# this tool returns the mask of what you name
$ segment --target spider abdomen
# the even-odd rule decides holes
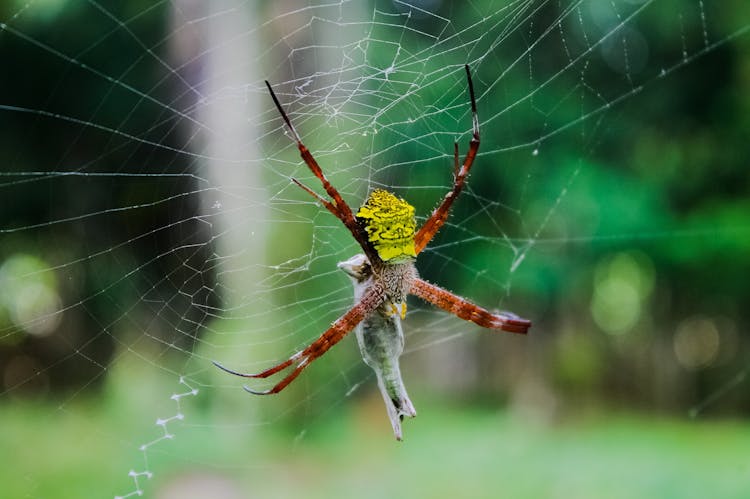
[[[377,189],[371,193],[357,213],[356,217],[364,227],[367,234],[368,241],[373,247],[384,262],[396,262],[416,258],[414,239],[416,230],[415,208],[404,200],[385,190]]]

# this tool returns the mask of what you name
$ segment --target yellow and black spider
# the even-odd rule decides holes
[[[361,284],[355,305],[312,343],[286,360],[259,373],[251,374],[236,372],[214,362],[220,368],[234,375],[250,378],[266,378],[292,366],[293,370],[271,388],[260,392],[246,387],[250,393],[262,395],[278,393],[291,383],[308,365],[325,353],[362,322],[374,317],[380,320],[380,331],[384,329],[383,324],[391,326],[387,321],[403,319],[406,314],[406,296],[412,294],[457,316],[486,328],[525,334],[531,325],[530,321],[509,313],[492,313],[446,290],[427,282],[419,277],[415,265],[416,258],[446,221],[452,205],[462,190],[480,145],[479,125],[474,92],[470,71],[466,64],[473,125],[473,133],[463,165],[459,165],[458,144],[454,148],[453,187],[421,228],[417,231],[414,206],[383,189],[374,190],[355,215],[335,187],[331,185],[315,159],[303,143],[268,82],[267,87],[278,110],[296,142],[302,158],[312,172],[320,181],[329,198],[324,198],[296,179],[291,180],[316,199],[344,224],[361,247],[365,254],[355,262],[351,260],[338,265]],[[402,389],[402,400],[392,400],[399,416],[416,414]],[[401,352],[403,342],[399,321],[396,342],[401,342],[401,348],[395,347],[396,359]],[[399,398],[394,387],[389,396],[384,390],[384,397]]]

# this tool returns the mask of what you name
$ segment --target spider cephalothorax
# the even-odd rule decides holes
[[[415,259],[446,221],[453,203],[462,190],[479,148],[480,139],[475,97],[470,71],[465,65],[472,115],[472,137],[463,164],[459,164],[458,145],[454,144],[453,186],[421,228],[417,230],[413,206],[388,191],[379,189],[372,192],[355,215],[336,188],[330,183],[317,162],[301,140],[270,85],[266,83],[274,103],[297,144],[301,157],[315,177],[319,179],[329,198],[325,198],[297,180],[291,180],[316,199],[345,225],[364,252],[338,265],[353,279],[356,303],[315,341],[283,362],[256,374],[239,373],[214,363],[229,373],[248,378],[266,378],[293,366],[293,370],[269,390],[258,391],[245,387],[250,393],[265,395],[281,392],[312,362],[321,356],[351,331],[359,326],[357,334],[365,361],[375,369],[383,395],[386,400],[396,436],[400,439],[400,418],[417,414],[405,393],[398,368],[398,358],[404,345],[400,322],[406,315],[406,296],[412,294],[457,316],[486,328],[525,334],[532,323],[511,313],[493,313],[420,278],[414,265]]]

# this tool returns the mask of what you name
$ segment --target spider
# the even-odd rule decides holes
[[[275,105],[297,145],[302,159],[319,180],[330,199],[325,198],[294,178],[290,180],[313,197],[345,225],[364,252],[363,258],[340,263],[339,267],[361,283],[367,283],[355,289],[356,303],[311,344],[282,362],[258,373],[251,374],[234,371],[214,362],[217,367],[231,374],[248,378],[266,378],[292,367],[287,375],[271,388],[261,391],[245,387],[251,394],[264,395],[279,393],[298,377],[303,370],[364,321],[363,330],[385,331],[396,336],[396,345],[389,357],[401,355],[398,341],[403,342],[399,320],[406,317],[406,296],[412,294],[463,319],[487,328],[523,334],[530,328],[531,322],[510,313],[493,313],[420,278],[415,266],[416,258],[446,221],[452,205],[463,189],[480,144],[479,125],[474,91],[469,66],[465,65],[472,112],[473,134],[463,164],[459,165],[458,143],[454,143],[453,186],[421,228],[416,229],[415,208],[407,202],[386,190],[378,189],[371,193],[355,215],[336,188],[331,184],[293,126],[268,81],[265,82]],[[416,414],[401,384],[402,400],[398,400],[384,391],[384,398],[390,396],[398,418]]]

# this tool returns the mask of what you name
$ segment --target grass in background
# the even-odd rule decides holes
[[[145,497],[211,497],[217,499],[261,497],[328,498],[332,497],[529,498],[746,498],[750,490],[750,426],[747,422],[658,420],[643,416],[598,416],[585,421],[550,426],[532,423],[527,419],[493,411],[441,406],[421,401],[417,420],[404,422],[405,443],[394,442],[378,395],[357,400],[350,399],[325,417],[311,420],[302,436],[289,433],[279,423],[226,425],[211,419],[218,415],[204,408],[187,410],[185,423],[169,426],[177,438],[157,444],[149,454],[149,467],[155,477],[143,481]],[[0,476],[3,497],[111,497],[134,489],[127,471],[142,468],[143,458],[137,447],[159,432],[136,406],[111,397],[109,403],[87,404],[77,398],[74,408],[22,402],[0,408],[0,423],[3,429]]]

